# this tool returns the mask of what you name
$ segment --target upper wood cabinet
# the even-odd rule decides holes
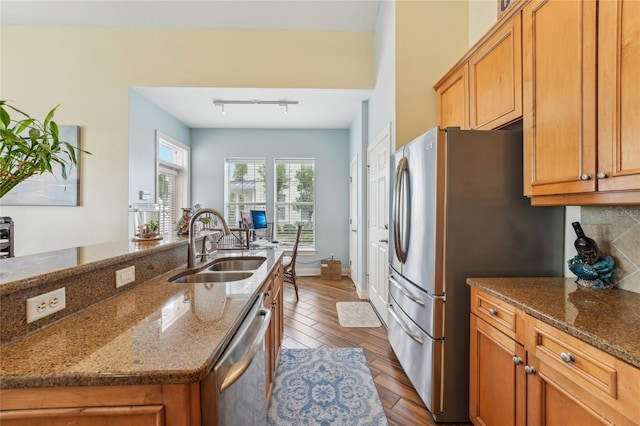
[[[523,70],[524,194],[532,198],[532,204],[594,204],[637,203],[639,194],[631,191],[640,189],[640,141],[637,137],[640,125],[634,118],[640,113],[639,84],[635,74],[640,64],[640,5],[632,0],[598,2],[591,0],[572,2],[557,0],[533,0],[524,7],[522,17],[523,49]]]
[[[521,20],[519,9],[514,9],[492,27],[487,34],[472,47],[465,55],[434,87],[437,93],[438,111],[438,126],[443,127],[455,126],[464,129],[496,129],[522,118],[522,53]]]
[[[530,3],[523,9],[523,97],[525,105],[523,127],[525,167],[524,192],[528,196],[595,191],[595,180],[584,180],[585,176],[595,175],[596,109],[596,2],[590,0],[577,2],[537,0]]]
[[[640,69],[640,2],[632,0],[604,1],[599,2],[598,71],[598,163],[596,176],[598,191],[608,191],[640,189],[640,77],[638,73]]]
[[[469,95],[468,64],[464,63],[458,68],[451,72],[435,86],[437,92],[438,106],[438,125],[443,128],[448,127],[459,127],[463,129],[469,129]]]
[[[469,58],[469,97],[470,117],[469,124],[472,129],[495,129],[522,118],[522,61],[521,16],[517,14],[496,31],[490,38],[483,42],[477,51]]]

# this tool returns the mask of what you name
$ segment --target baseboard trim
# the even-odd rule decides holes
[[[296,272],[298,276],[321,276],[321,268],[302,268],[296,267]],[[350,276],[350,269],[348,268],[342,268],[341,271],[341,275],[344,276]]]

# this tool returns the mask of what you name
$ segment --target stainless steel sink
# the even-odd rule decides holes
[[[169,282],[180,283],[211,283],[230,282],[242,280],[248,278],[253,275],[254,271],[260,267],[265,261],[267,257],[254,256],[249,257],[231,257],[216,259],[209,265],[197,270],[189,270],[178,274],[168,279]]]
[[[214,264],[207,268],[207,270],[212,271],[253,271],[259,268],[264,262],[267,259],[263,257],[255,257],[253,258],[239,258],[223,259],[214,263]]]
[[[209,283],[230,282],[237,281],[248,278],[254,274],[251,272],[243,272],[233,271],[231,272],[203,272],[180,276],[180,275],[170,278],[169,279],[170,282],[179,283]]]

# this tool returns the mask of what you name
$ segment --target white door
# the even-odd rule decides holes
[[[388,273],[389,207],[389,180],[391,152],[390,133],[390,125],[387,125],[373,143],[367,149],[368,181],[368,266],[368,292],[369,298],[381,318],[387,323],[388,313],[387,309],[388,301]]]
[[[360,287],[358,277],[358,193],[358,159],[356,155],[350,166],[350,231],[349,235],[350,249],[349,253],[350,275],[351,279],[354,283],[357,289]]]

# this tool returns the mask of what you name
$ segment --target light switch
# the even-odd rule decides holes
[[[135,267],[133,264],[132,266],[116,271],[116,288],[118,288],[125,285],[135,281]]]

